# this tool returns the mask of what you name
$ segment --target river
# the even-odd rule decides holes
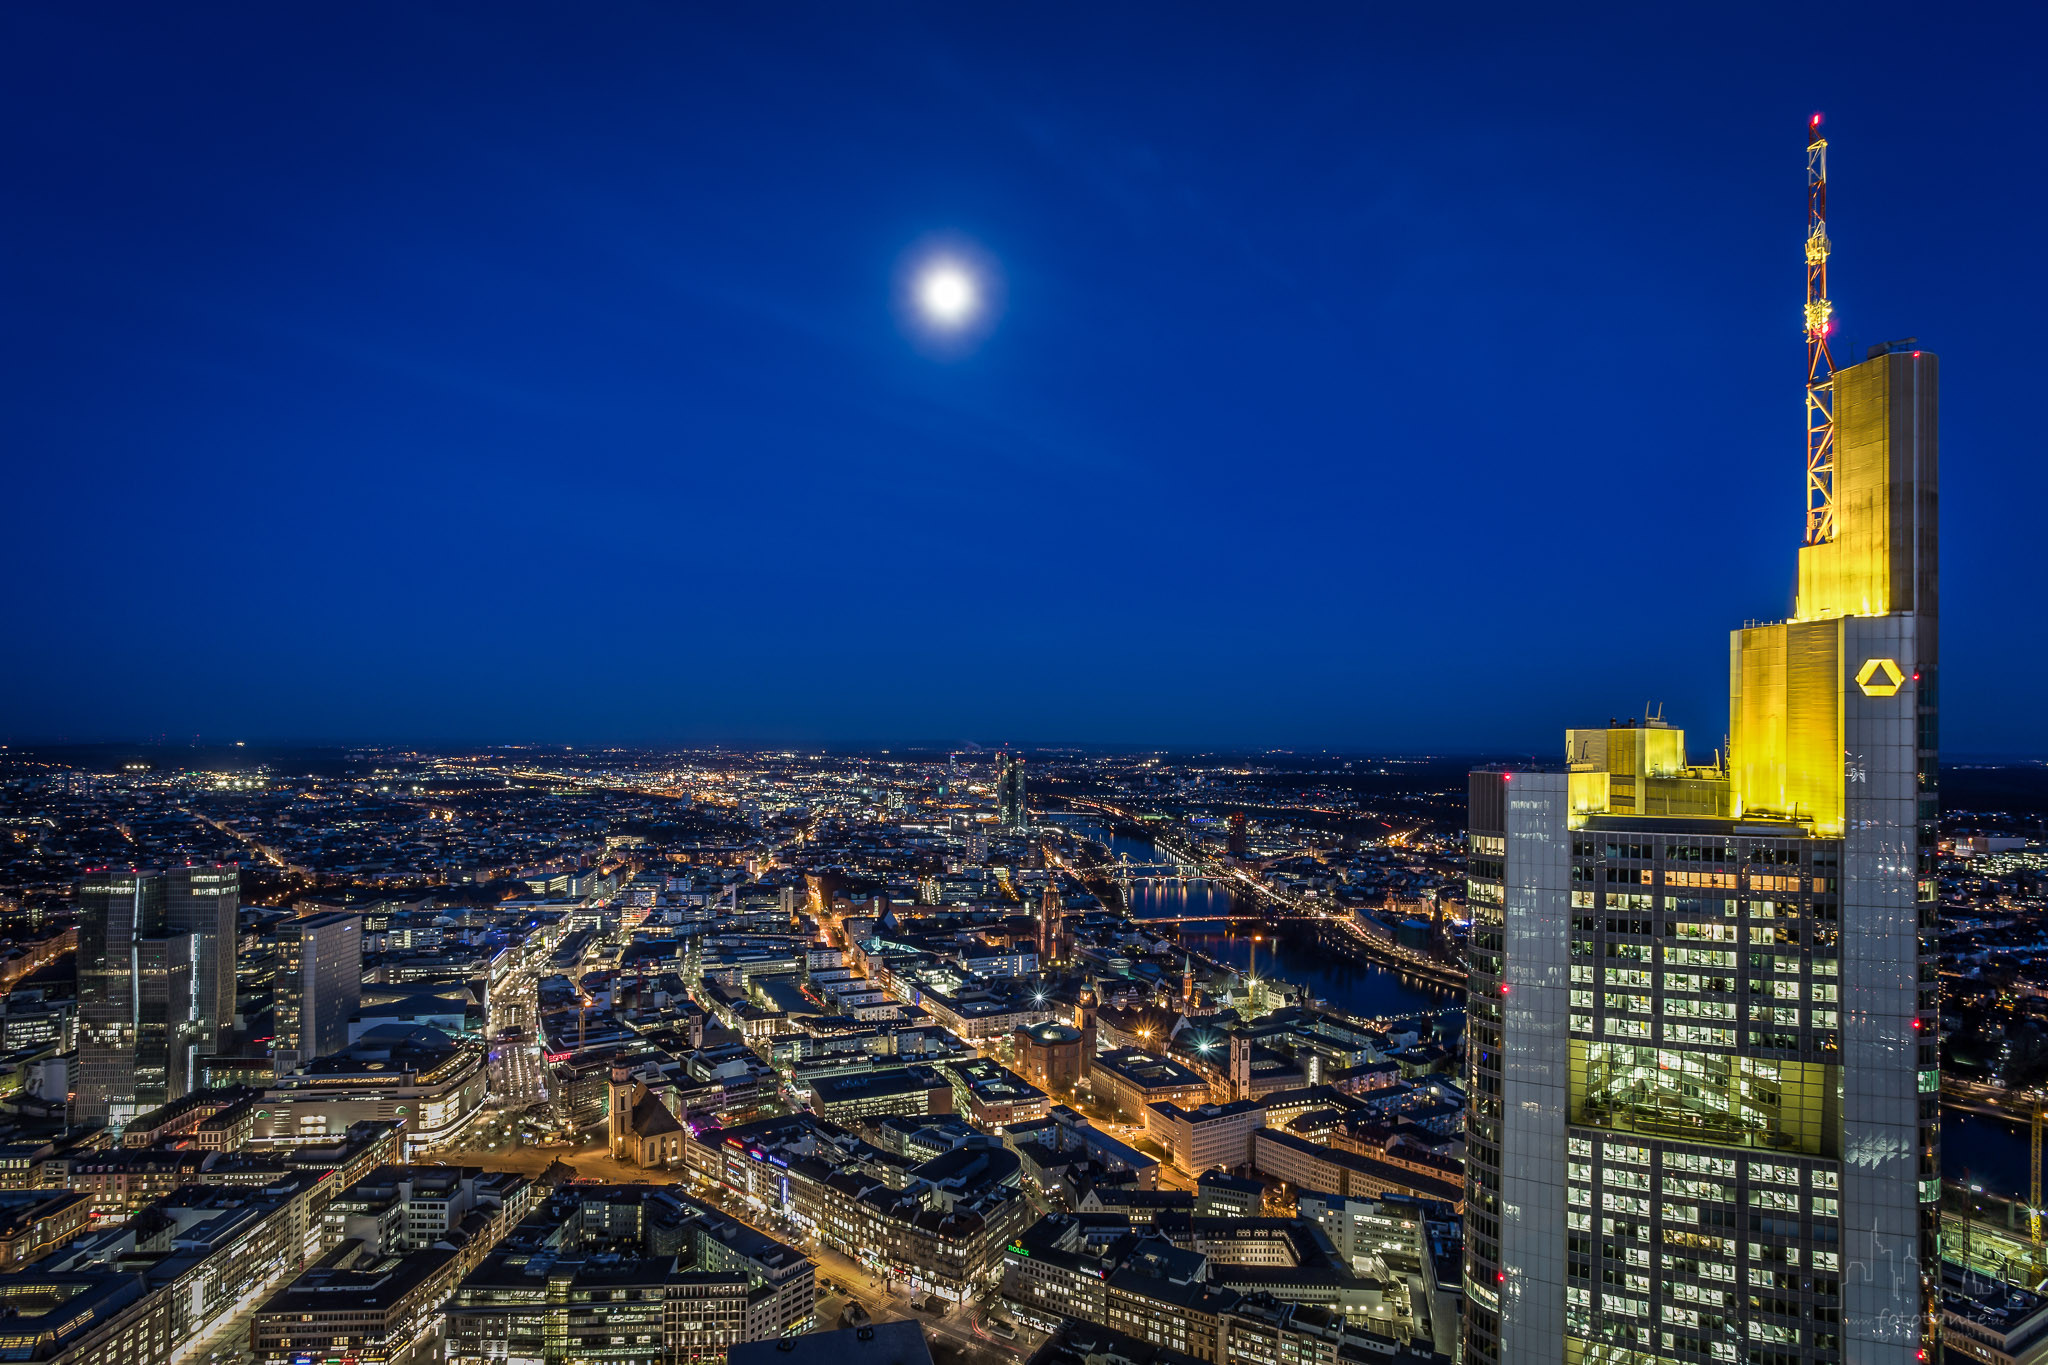
[[[1230,898],[1208,880],[1175,881],[1146,881],[1135,885],[1131,912],[1135,919],[1163,919],[1215,913],[1214,924],[1181,924],[1181,941],[1214,960],[1240,969],[1249,968],[1255,948],[1259,974],[1299,985],[1337,1009],[1360,1016],[1376,1018],[1433,1012],[1462,1002],[1463,991],[1434,985],[1380,966],[1356,964],[1318,953],[1310,943],[1277,941],[1269,930],[1262,932],[1256,945],[1249,934],[1229,934],[1223,916],[1230,910]],[[1099,821],[1086,817],[1054,816],[1058,822],[1097,841],[1107,840],[1113,854],[1127,856],[1134,864],[1171,862],[1147,840],[1111,835]],[[1453,1021],[1453,1031],[1461,1030],[1462,1021]]]
[[[1228,934],[1221,918],[1213,925],[1183,924],[1181,940],[1214,960],[1241,968],[1248,966],[1256,945],[1260,972],[1303,986],[1341,1010],[1372,1018],[1434,1010],[1458,1002],[1463,993],[1407,978],[1385,967],[1356,965],[1318,956],[1310,945],[1275,942],[1268,933],[1255,945],[1247,934]],[[1949,1180],[1975,1184],[2008,1197],[2024,1199],[2028,1191],[2029,1138],[2026,1125],[1943,1109],[1943,1175]],[[1132,909],[1137,919],[1177,918],[1214,912],[1220,916],[1230,909],[1229,898],[1208,881],[1138,883]],[[1171,861],[1146,840],[1113,835],[1107,839],[1113,852],[1140,864]],[[1109,833],[1099,821],[1086,817],[1054,816],[1056,820],[1100,842]]]
[[[1944,1177],[1961,1183],[1981,1185],[1984,1189],[2010,1198],[2025,1199],[2029,1189],[2029,1135],[2026,1123],[2011,1123],[1945,1107],[1942,1112],[1942,1164]]]

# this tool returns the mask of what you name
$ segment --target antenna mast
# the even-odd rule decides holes
[[[1807,441],[1805,543],[1815,545],[1831,541],[1835,533],[1834,474],[1833,366],[1828,340],[1833,329],[1832,306],[1828,296],[1827,265],[1831,247],[1826,232],[1826,141],[1820,132],[1821,114],[1811,115],[1807,152],[1809,216],[1805,247],[1807,278],[1804,318],[1807,349],[1806,435]]]

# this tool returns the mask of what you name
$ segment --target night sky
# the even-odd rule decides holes
[[[709,740],[1110,742],[1556,753],[1563,729],[1663,704],[1703,757],[1725,730],[1727,629],[1789,613],[1801,511],[1804,120],[1826,111],[1841,358],[1908,334],[1943,357],[1945,750],[2048,752],[2043,563],[2041,17],[2034,7],[1635,7],[1607,12],[1456,6],[383,5],[101,6],[51,2],[0,7],[0,463],[6,490],[0,739]],[[936,346],[904,322],[901,273],[935,242],[978,261],[1001,309],[974,345]]]

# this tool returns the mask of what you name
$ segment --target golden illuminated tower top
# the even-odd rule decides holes
[[[1872,347],[1868,360],[1837,371],[1830,344],[1836,327],[1827,288],[1830,244],[1826,234],[1827,146],[1818,113],[1809,120],[1806,338],[1808,358],[1805,534],[1799,557],[1795,621],[1907,611],[1932,616],[1935,562],[1934,451],[1935,366],[1932,357],[1912,348],[1912,339]]]
[[[1809,122],[1806,340],[1808,357],[1805,535],[1798,553],[1796,601],[1791,620],[1736,631],[1731,655],[1730,800],[1737,816],[1766,814],[1806,821],[1816,834],[1838,838],[1847,819],[1848,783],[1867,767],[1862,745],[1847,729],[1853,700],[1893,696],[1909,679],[1921,725],[1917,783],[1932,800],[1938,624],[1938,361],[1910,338],[1871,346],[1865,359],[1837,370],[1833,361],[1834,320],[1827,282],[1826,145],[1817,114]],[[1904,634],[1883,647],[1871,642],[1872,621],[1905,612],[1915,620],[1884,629]]]

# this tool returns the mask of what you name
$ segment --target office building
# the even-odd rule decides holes
[[[1146,1134],[1162,1149],[1173,1164],[1189,1176],[1215,1169],[1235,1170],[1250,1163],[1253,1130],[1265,1127],[1265,1114],[1256,1101],[1244,1100],[1226,1104],[1204,1104],[1186,1108],[1166,1100],[1148,1105],[1145,1120]]]
[[[402,1123],[407,1151],[417,1152],[448,1140],[473,1119],[484,1101],[488,1083],[483,1046],[455,1040],[433,1028],[383,1024],[338,1051],[302,1061],[298,1070],[275,1078],[253,1118],[250,1141],[261,1144],[325,1144],[365,1123]]]
[[[0,1190],[0,1273],[14,1272],[66,1244],[90,1225],[95,1199],[89,1192],[30,1190]]]
[[[1022,756],[1005,752],[998,754],[996,761],[998,816],[999,824],[1006,829],[1024,829],[1028,823],[1025,794],[1025,761]]]
[[[76,885],[75,898],[79,923],[78,1071],[72,1113],[80,1121],[104,1121],[118,1127],[189,1092],[204,1029],[194,991],[194,951],[197,935],[176,931],[170,922],[167,878],[159,873],[107,870],[88,875]]]
[[[975,1057],[947,1062],[942,1069],[953,1087],[953,1111],[983,1131],[1000,1131],[1010,1126],[1043,1120],[1049,1116],[1051,1104],[1046,1093],[992,1059]]]
[[[1102,1052],[1086,1058],[1089,1088],[1094,1101],[1112,1110],[1120,1120],[1144,1124],[1152,1103],[1205,1103],[1210,1097],[1210,1085],[1201,1075],[1173,1061],[1132,1047]]]
[[[933,1357],[922,1326],[913,1320],[880,1321],[857,1328],[812,1333],[769,1341],[735,1343],[727,1353],[728,1365],[932,1365]]]
[[[231,863],[178,866],[166,871],[166,915],[171,932],[192,938],[193,992],[200,1028],[202,1054],[224,1051],[236,1021],[236,957],[240,870]]]
[[[278,957],[275,998],[276,1040],[274,1054],[279,1075],[286,1075],[316,1058],[336,1052],[348,1045],[348,1024],[359,1008],[361,976],[361,921],[353,914],[332,911],[284,923],[277,931]]]
[[[869,1116],[940,1114],[952,1112],[952,1087],[934,1068],[915,1065],[904,1067],[819,1077],[813,1082],[811,1108],[819,1116],[845,1125]]]
[[[329,1171],[254,1172],[250,1181],[188,1183],[162,1196],[146,1216],[115,1226],[104,1221],[34,1265],[8,1275],[9,1332],[17,1358],[48,1361],[55,1365],[172,1365],[199,1358],[194,1348],[250,1301],[326,1250],[328,1236],[313,1206],[331,1188]],[[103,1299],[86,1297],[116,1286],[121,1290]]]
[[[554,1190],[465,1276],[446,1306],[445,1358],[452,1365],[491,1365],[517,1359],[550,1365],[598,1362],[674,1365],[720,1361],[740,1343],[802,1334],[815,1323],[816,1285],[814,1266],[800,1251],[665,1188],[575,1185]]]
[[[1004,1247],[1003,1301],[1023,1323],[1052,1334],[1082,1322],[1107,1327],[1161,1350],[1160,1359],[1220,1365],[1363,1365],[1450,1365],[1417,1330],[1422,1325],[1408,1308],[1407,1284],[1392,1276],[1368,1281],[1338,1263],[1318,1228],[1291,1220],[1210,1220],[1168,1215],[1149,1227],[1115,1215],[1051,1215],[1040,1219]],[[1101,1358],[1143,1359],[1147,1356],[1127,1349]]]
[[[363,1361],[402,1359],[430,1333],[439,1320],[437,1309],[453,1288],[458,1255],[451,1249],[427,1249],[345,1265],[355,1248],[343,1246],[265,1299],[257,1310],[249,1327],[249,1353],[265,1365],[289,1365],[331,1355]]]
[[[1907,342],[1875,347],[1861,364],[1832,368],[1824,227],[1817,208],[1808,242],[1810,362],[1807,527],[1792,618],[1731,634],[1729,751],[1724,761],[1690,761],[1683,732],[1653,717],[1568,733],[1566,765],[1477,771],[1470,778],[1470,1091],[1466,1359],[1477,1365],[1553,1362],[1915,1365],[1937,1353],[1939,1149],[1934,853],[1937,669],[1937,360]],[[1815,128],[1810,154],[1820,203],[1826,150]]]

